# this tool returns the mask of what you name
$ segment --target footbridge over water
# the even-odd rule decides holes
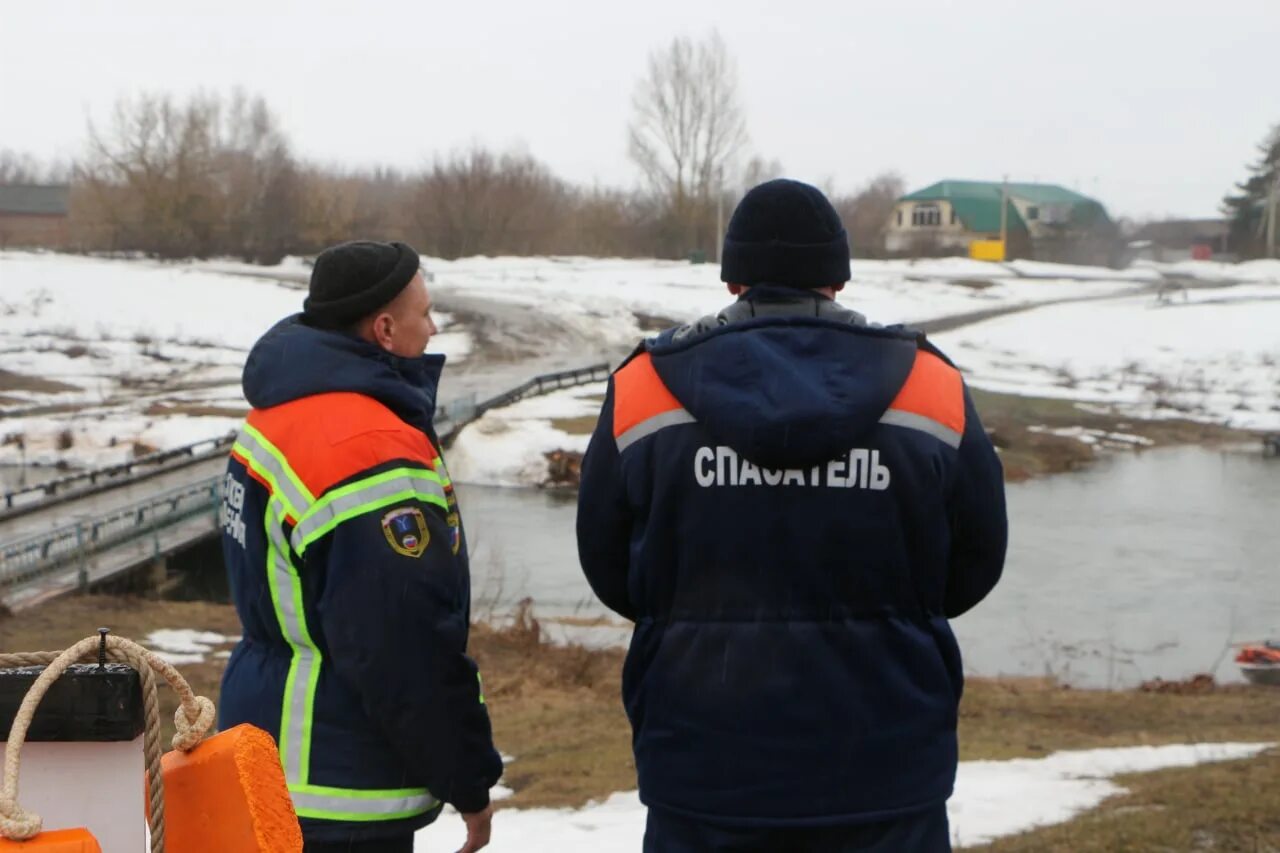
[[[223,474],[234,435],[227,435],[106,467],[64,476],[0,495],[0,606],[14,612],[69,591],[83,589],[133,573],[149,572],[151,584],[165,581],[170,557],[216,535]],[[528,397],[608,379],[609,365],[601,364],[542,374],[481,400],[470,394],[448,401],[438,409],[435,423],[442,442],[447,445],[464,426],[489,411]]]

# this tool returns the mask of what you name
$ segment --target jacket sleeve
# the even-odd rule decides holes
[[[592,589],[604,604],[622,616],[635,620],[635,611],[628,592],[629,556],[632,521],[621,470],[621,462],[613,430],[614,384],[610,381],[600,416],[582,463],[576,527],[580,563]]]
[[[944,606],[947,618],[959,616],[977,604],[994,588],[1002,573],[1007,543],[1007,520],[1002,465],[982,424],[967,388],[964,392],[966,424],[959,450],[958,467],[951,494],[949,507],[951,542],[949,567]]]
[[[332,532],[326,559],[325,586],[319,598],[319,614],[334,671],[361,695],[365,710],[405,758],[405,764],[414,775],[424,779],[433,795],[466,813],[482,810],[489,802],[489,790],[502,774],[502,762],[495,748],[477,666],[465,653],[468,636],[469,580],[464,563],[452,553],[450,528],[437,508],[413,498],[345,520]],[[382,525],[387,513],[397,510],[418,511],[426,523],[428,534],[425,550],[417,557],[395,551]]]

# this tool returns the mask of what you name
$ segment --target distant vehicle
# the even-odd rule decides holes
[[[1271,457],[1280,457],[1280,433],[1263,436],[1263,455]]]
[[[1261,643],[1243,645],[1235,659],[1246,679],[1251,683],[1280,686],[1280,642],[1272,641],[1265,641]]]

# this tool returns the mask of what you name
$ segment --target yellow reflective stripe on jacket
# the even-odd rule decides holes
[[[402,501],[413,499],[436,505],[447,511],[449,507],[444,486],[439,475],[430,469],[405,467],[388,471],[357,481],[325,494],[300,519],[292,534],[291,541],[298,554],[302,555],[310,544],[347,520]]]
[[[289,785],[289,791],[298,817],[326,820],[361,822],[405,819],[418,816],[439,807],[442,803],[425,788],[388,790],[359,790],[310,785]]]

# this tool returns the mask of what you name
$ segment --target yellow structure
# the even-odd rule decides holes
[[[972,240],[969,245],[969,257],[976,260],[993,261],[1004,261],[1006,256],[1005,251],[1005,242],[999,239],[989,240]]]

